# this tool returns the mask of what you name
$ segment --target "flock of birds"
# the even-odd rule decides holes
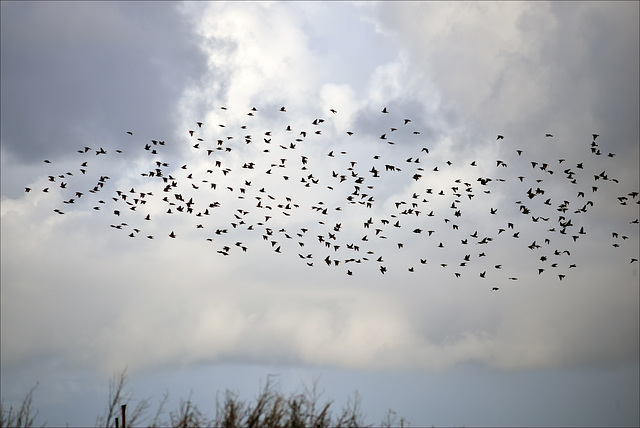
[[[80,205],[112,216],[110,227],[132,238],[148,240],[194,238],[207,242],[220,257],[251,251],[249,242],[261,241],[274,253],[289,254],[312,269],[321,266],[342,270],[351,277],[363,266],[372,266],[383,275],[391,268],[387,258],[395,258],[405,272],[414,273],[433,267],[450,271],[453,279],[471,275],[480,281],[491,278],[489,289],[497,291],[505,281],[516,281],[519,277],[506,273],[507,262],[487,263],[493,253],[525,251],[540,279],[562,281],[577,264],[570,255],[588,232],[582,219],[597,203],[596,193],[616,194],[616,205],[631,207],[629,224],[638,224],[638,191],[620,192],[620,181],[604,170],[587,171],[593,160],[612,158],[616,155],[600,150],[597,133],[584,145],[592,160],[575,162],[566,159],[542,160],[528,158],[526,148],[510,148],[507,138],[499,134],[495,140],[512,151],[517,166],[497,158],[492,165],[482,165],[474,160],[463,165],[436,156],[437,147],[424,147],[424,138],[407,117],[373,135],[358,135],[350,130],[340,139],[332,137],[341,147],[333,149],[322,139],[328,120],[339,112],[331,108],[328,119],[316,118],[303,129],[288,125],[282,129],[253,132],[251,124],[239,126],[239,135],[230,135],[231,125],[197,122],[183,134],[186,141],[173,144],[155,139],[139,142],[133,131],[126,131],[126,148],[79,147],[77,171],[51,173],[49,186],[37,191],[47,193],[55,186],[64,206],[53,209],[59,216]],[[119,167],[124,175],[129,152],[149,166],[136,174],[135,186],[116,189],[110,176],[92,168],[101,158],[123,156]],[[611,247],[618,249],[629,236],[614,230],[610,231]],[[176,153],[188,148],[187,161],[175,162]],[[380,122],[391,117],[386,107],[379,112]],[[260,113],[253,107],[246,115],[253,118]],[[517,195],[511,203],[499,205],[513,194]],[[288,115],[284,107],[273,113]],[[184,219],[177,223],[168,221],[178,216]],[[553,134],[545,134],[545,140],[553,140]],[[531,232],[536,239],[524,241]],[[166,224],[167,230],[157,233]]]

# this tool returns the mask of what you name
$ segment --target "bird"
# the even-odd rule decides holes
[[[140,186],[160,184],[164,195],[157,197],[146,191],[119,191],[96,202],[98,193],[114,192],[106,177],[87,187],[70,172],[49,176],[49,181],[60,183],[55,193],[43,188],[46,199],[61,196],[64,204],[74,204],[67,192],[90,200],[87,206],[97,211],[104,205],[116,216],[143,220],[133,231],[123,223],[113,226],[133,238],[139,232],[153,240],[147,229],[169,214],[177,220],[199,217],[191,226],[198,231],[215,230],[215,235],[262,236],[273,251],[283,256],[290,251],[279,239],[297,239],[298,246],[332,251],[325,263],[355,279],[358,272],[351,264],[374,264],[383,275],[392,269],[393,258],[381,265],[389,253],[396,253],[401,261],[418,246],[437,245],[440,260],[432,265],[446,267],[459,262],[461,269],[476,265],[482,279],[492,265],[492,280],[506,278],[510,262],[498,258],[487,267],[485,262],[500,244],[508,251],[528,247],[532,252],[528,258],[531,270],[541,275],[559,264],[554,257],[569,257],[569,270],[558,274],[561,282],[575,267],[570,245],[580,245],[585,239],[593,239],[585,221],[575,227],[577,216],[590,216],[591,208],[609,194],[602,187],[617,184],[618,180],[599,167],[597,159],[586,162],[563,155],[557,162],[577,165],[564,171],[567,181],[554,183],[546,199],[536,197],[544,194],[542,171],[552,175],[551,159],[540,156],[534,159],[518,147],[516,162],[530,164],[533,169],[527,176],[519,175],[523,164],[506,168],[510,158],[494,159],[500,170],[499,177],[477,176],[479,161],[464,162],[438,157],[438,145],[428,148],[413,140],[421,131],[402,127],[412,122],[389,114],[370,135],[380,136],[364,154],[357,153],[326,136],[335,134],[327,125],[340,108],[328,109],[331,119],[308,120],[317,128],[313,133],[298,129],[292,124],[279,129],[300,134],[287,141],[280,133],[262,128],[235,134],[230,124],[219,123],[219,128],[228,134],[210,143],[193,129],[187,131],[190,137],[199,137],[192,147],[196,158],[201,157],[188,165],[176,158],[172,165],[162,161],[164,141],[128,142],[134,148],[136,143],[153,167],[140,171],[144,181]],[[520,221],[511,217],[508,200],[490,206],[492,191],[506,182],[513,186],[516,213],[526,214]],[[413,185],[404,199],[380,199],[380,188],[409,180]],[[414,267],[410,260],[393,275],[432,269],[425,256]],[[311,138],[326,141],[326,156],[320,164],[308,143]],[[126,152],[109,143],[94,152],[107,158]],[[237,170],[228,153],[238,147],[242,141],[243,156]],[[488,250],[472,257],[459,251],[474,245],[486,245]],[[629,206],[639,192],[618,196],[619,210]],[[490,214],[498,223],[473,233],[472,222],[484,223]],[[593,134],[592,148],[605,153],[604,162],[615,162],[615,154],[595,145],[597,134]],[[80,176],[89,179],[98,166],[83,162]],[[223,256],[235,257],[238,253],[225,246],[214,250]],[[358,129],[346,131],[350,144],[358,144]],[[308,242],[306,230],[318,230],[318,243]],[[371,228],[375,233],[352,236],[356,227]],[[612,251],[622,251],[626,235],[615,242]],[[550,214],[555,208],[559,213],[558,225],[541,226],[555,220]],[[299,162],[286,161],[291,150],[298,151]],[[585,182],[591,168],[598,187]],[[306,267],[316,269],[308,256],[300,255]],[[226,188],[229,195],[215,202],[215,195]],[[525,234],[535,240],[529,246],[518,237]],[[249,245],[236,240],[236,246],[246,252]],[[467,204],[471,199],[481,202],[480,209]],[[263,134],[265,138],[257,145],[252,136]],[[441,176],[447,171],[471,176]],[[154,213],[153,222],[145,205],[148,201]],[[567,249],[550,247],[559,242],[566,243]],[[249,123],[240,123],[242,131],[252,129]],[[445,233],[438,222],[452,225]],[[477,180],[483,191],[479,192],[471,185]],[[467,221],[451,221],[447,208],[453,216]],[[466,277],[463,270],[453,273],[458,278]],[[578,198],[584,198],[586,203],[574,207]],[[249,116],[262,114],[254,106]],[[77,153],[88,153],[92,148],[85,147]],[[291,232],[292,225],[306,226]],[[463,260],[450,259],[457,252]],[[70,206],[75,211],[83,208],[77,204]],[[624,259],[637,263],[638,256]],[[323,192],[334,196],[330,203]],[[208,243],[215,239],[203,234]],[[199,130],[204,123],[194,121]],[[169,237],[176,238],[176,233],[170,230]],[[440,239],[431,244],[435,233]],[[516,224],[527,228],[518,231]],[[511,228],[513,234],[502,234]],[[390,113],[385,106],[381,113]],[[273,230],[266,226],[278,224]]]

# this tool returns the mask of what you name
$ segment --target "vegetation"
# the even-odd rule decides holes
[[[240,399],[237,393],[227,390],[222,394],[218,393],[215,405],[215,415],[213,419],[208,419],[191,400],[181,400],[177,410],[169,413],[168,420],[161,419],[164,407],[168,399],[166,392],[153,417],[146,415],[151,407],[149,398],[134,403],[133,394],[125,390],[127,379],[125,370],[110,381],[108,402],[105,414],[96,420],[96,427],[112,428],[117,426],[122,428],[122,405],[126,406],[126,427],[143,426],[151,428],[163,427],[184,428],[214,427],[219,428],[253,427],[260,428],[357,428],[365,426],[365,417],[361,410],[361,397],[356,391],[343,408],[335,416],[331,412],[332,401],[321,402],[316,381],[310,389],[305,386],[303,393],[293,393],[287,396],[269,378],[253,402],[246,402]],[[5,411],[4,402],[0,402],[0,428],[9,427],[33,427],[37,414],[32,407],[32,397],[35,387],[28,392],[19,409],[10,408]],[[398,420],[395,412],[389,409],[379,426],[385,427],[400,426],[409,426],[404,417]]]
[[[34,426],[35,419],[37,416],[38,412],[33,410],[32,405],[32,397],[34,391],[38,385],[36,385],[26,395],[19,409],[15,409],[11,405],[8,410],[5,411],[4,400],[0,400],[0,427],[25,428]]]

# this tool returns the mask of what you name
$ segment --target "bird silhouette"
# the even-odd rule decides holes
[[[355,279],[365,265],[374,265],[388,279],[402,273],[428,272],[434,266],[460,266],[455,278],[470,278],[463,271],[475,265],[483,280],[489,270],[497,292],[503,280],[516,280],[513,263],[498,258],[500,245],[530,261],[531,270],[542,281],[553,268],[562,282],[575,269],[570,249],[592,237],[583,218],[610,195],[624,213],[638,197],[637,190],[614,196],[621,188],[611,163],[599,168],[600,162],[616,162],[617,157],[602,146],[600,161],[569,158],[534,158],[519,148],[509,148],[492,162],[459,158],[444,161],[438,144],[426,145],[410,118],[394,119],[386,107],[373,114],[372,122],[381,129],[368,130],[376,138],[362,155],[350,146],[368,140],[350,130],[338,138],[332,130],[334,117],[341,121],[337,107],[326,120],[319,117],[307,122],[297,120],[273,129],[254,129],[250,123],[221,122],[211,136],[202,135],[191,129],[181,135],[192,155],[187,163],[177,158],[168,163],[172,143],[159,140],[129,144],[130,150],[120,150],[116,144],[106,144],[94,152],[108,159],[124,159],[137,146],[150,166],[140,171],[141,184],[128,191],[116,187],[93,163],[81,162],[79,179],[71,172],[47,171],[49,181],[59,183],[54,193],[44,187],[45,198],[60,197],[69,212],[92,206],[97,217],[104,205],[109,213],[130,222],[110,226],[130,238],[141,232],[151,240],[165,218],[175,218],[174,228],[156,236],[187,239],[178,227],[183,227],[210,244],[229,237],[231,244],[214,245],[212,253],[235,258],[257,244],[239,237],[258,236],[281,258],[290,253],[289,239],[298,241],[292,245],[311,249],[307,255],[293,253],[307,268],[321,269],[310,260],[323,254],[327,269],[342,270]],[[500,192],[505,181],[516,198],[496,204],[492,191]],[[614,232],[611,252],[619,251],[629,236]],[[399,191],[397,198],[388,199],[388,187],[402,189],[401,182],[414,184],[406,194]],[[395,253],[405,264],[398,270],[382,256]],[[551,178],[555,164],[576,165]],[[484,250],[475,257],[459,251],[480,245]],[[416,248],[426,248],[426,252],[410,261],[406,255]],[[73,152],[74,156],[83,157],[91,150],[90,146]],[[253,107],[249,115],[253,121],[264,112]],[[599,150],[594,133],[590,151],[597,156]],[[163,195],[154,196],[150,186],[159,184]],[[75,203],[74,197],[90,199],[86,205]],[[439,261],[427,265],[430,250]],[[301,128],[301,123],[312,123],[313,132]],[[88,185],[82,180],[92,180],[95,174],[101,178]],[[327,156],[318,156],[317,150],[326,150]],[[48,160],[44,161],[48,168],[56,167]],[[194,122],[199,131],[204,122]],[[637,263],[638,256],[625,260]],[[65,214],[57,207],[55,214]]]

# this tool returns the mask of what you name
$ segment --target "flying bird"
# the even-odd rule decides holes
[[[579,171],[563,170],[566,181],[554,178],[544,187],[556,158],[542,154],[534,157],[517,148],[517,158],[506,167],[510,158],[488,159],[486,172],[478,178],[478,161],[443,160],[417,141],[420,130],[401,131],[411,120],[387,116],[388,122],[369,132],[379,136],[363,154],[342,143],[327,125],[338,112],[332,107],[330,119],[313,119],[314,132],[296,129],[298,120],[279,129],[299,133],[290,139],[279,132],[252,128],[248,122],[235,127],[220,123],[217,139],[198,138],[188,165],[172,154],[171,165],[161,159],[167,155],[164,140],[127,144],[140,149],[151,165],[140,170],[141,183],[129,191],[115,190],[100,165],[81,164],[82,180],[69,171],[49,174],[49,181],[61,183],[54,193],[44,188],[42,198],[58,198],[75,212],[83,208],[71,196],[89,198],[87,206],[99,211],[103,205],[117,217],[131,219],[132,227],[124,223],[110,226],[132,238],[140,233],[152,241],[151,227],[159,228],[167,215],[192,226],[194,234],[214,229],[216,237],[228,234],[237,244],[216,249],[212,253],[235,258],[252,246],[243,242],[251,236],[261,237],[273,251],[285,257],[291,250],[281,240],[297,239],[297,246],[311,249],[307,255],[298,254],[306,268],[317,269],[310,260],[322,250],[332,253],[324,259],[328,268],[340,270],[355,279],[359,272],[353,265],[374,265],[383,274],[393,270],[394,274],[432,270],[424,255],[411,252],[418,248],[439,247],[437,267],[460,266],[455,278],[468,278],[463,270],[475,265],[482,279],[490,269],[493,280],[518,280],[505,274],[514,265],[498,256],[503,251],[518,253],[522,248],[529,255],[521,257],[523,264],[539,275],[563,265],[570,268],[557,274],[562,282],[577,265],[570,249],[593,237],[589,232],[591,209],[611,195],[616,206],[610,209],[627,210],[639,192],[618,193],[618,178],[610,178],[616,155],[602,148],[606,171],[598,167],[597,157],[587,162],[564,155],[557,163],[574,164]],[[505,185],[515,199],[496,202],[491,191]],[[106,142],[95,153],[107,159],[123,151]],[[407,193],[399,189],[395,199],[380,198],[388,187],[400,189],[408,182],[413,184]],[[622,251],[629,234],[614,233],[613,251]],[[486,252],[478,252],[476,257],[459,252],[476,245],[487,246]],[[394,254],[389,263],[408,260],[399,271],[383,260]],[[316,149],[324,145],[329,153],[319,161]],[[598,134],[593,134],[592,152],[597,155],[601,148],[595,142]],[[297,150],[300,162],[291,162],[290,150]],[[521,175],[524,164],[533,166],[527,176]],[[157,184],[162,194],[156,197],[150,189]],[[358,235],[358,228],[370,229],[373,233]],[[92,149],[85,147],[73,156],[81,156]],[[249,116],[262,114],[253,106]],[[500,171],[491,173],[491,160]],[[496,255],[493,262],[487,265],[490,253]],[[204,233],[202,241],[215,242]],[[622,259],[636,263],[638,256]],[[88,184],[93,174],[101,179]],[[169,238],[177,238],[176,232],[170,231]],[[195,137],[195,130],[187,130],[189,136]],[[255,135],[264,135],[258,145]],[[319,239],[310,239],[312,229]],[[353,131],[346,131],[348,137],[356,136]],[[357,136],[350,144],[360,144]],[[233,153],[243,153],[234,160]],[[637,225],[637,220],[623,222]],[[432,241],[435,232],[440,239]]]

